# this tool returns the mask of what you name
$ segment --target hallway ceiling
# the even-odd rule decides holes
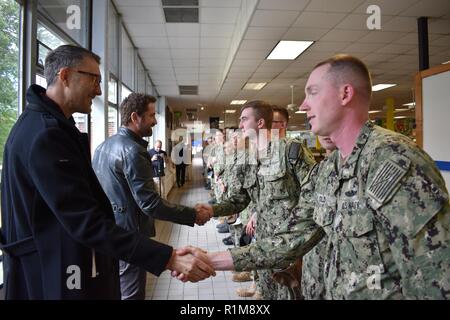
[[[397,83],[395,87],[373,93],[372,109],[382,109],[387,97],[394,97],[396,107],[400,108],[402,104],[413,101],[414,76],[418,70],[418,50],[417,17],[428,16],[430,67],[450,60],[450,0],[248,0],[198,0],[199,23],[166,23],[161,0],[114,0],[117,9],[160,95],[167,97],[168,105],[174,110],[183,111],[194,108],[198,109],[199,120],[208,121],[208,116],[217,116],[224,120],[224,109],[231,109],[230,102],[235,99],[244,100],[262,99],[280,106],[285,106],[291,102],[291,92],[290,85],[294,85],[294,102],[299,103],[304,97],[304,87],[309,73],[315,64],[337,53],[347,53],[357,56],[367,63],[372,74],[374,84],[383,83]],[[280,40],[312,40],[316,42],[295,60],[264,60]],[[370,15],[366,11],[369,5],[378,5],[381,10],[381,30],[368,30],[366,23]],[[261,91],[245,90],[241,88],[248,82],[268,82]],[[198,95],[180,95],[179,86],[198,86]],[[291,113],[291,124],[296,125],[304,124],[304,115]],[[239,112],[227,116],[227,121],[237,118]]]

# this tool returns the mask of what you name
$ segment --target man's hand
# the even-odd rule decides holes
[[[212,267],[206,252],[199,248],[188,246],[177,250],[174,250],[166,268],[171,271],[172,275],[177,274],[179,279],[184,282],[188,281],[195,282],[208,278],[208,277],[217,275]]]
[[[195,207],[196,213],[197,211],[196,219],[195,223],[199,225],[203,225],[210,220],[213,215],[213,210],[211,206],[204,204],[197,204]]]
[[[155,154],[156,155],[153,155],[151,159],[152,161],[156,161],[158,158],[159,157]]]
[[[255,233],[256,223],[256,215],[254,214],[253,213],[246,226],[245,232],[246,230],[246,234],[253,237]]]

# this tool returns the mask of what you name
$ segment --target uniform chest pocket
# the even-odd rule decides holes
[[[274,174],[261,176],[264,182],[266,193],[270,199],[276,200],[280,200],[284,199],[289,198],[289,192],[286,181],[285,172],[279,172]]]
[[[374,229],[374,219],[372,214],[368,208],[363,208],[356,211],[350,216],[345,216],[343,219],[343,231],[346,237],[351,237],[358,238],[368,234]]]
[[[331,206],[330,206],[325,203],[320,203],[316,201],[316,206],[314,210],[313,218],[316,223],[317,224],[322,227],[330,226],[334,219],[335,213],[335,209]]]

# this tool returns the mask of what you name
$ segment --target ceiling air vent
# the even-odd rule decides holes
[[[162,0],[163,9],[167,23],[199,23],[199,15],[198,0]]]
[[[183,85],[185,86],[179,86],[179,89],[180,95],[198,95],[198,86],[187,86]]]

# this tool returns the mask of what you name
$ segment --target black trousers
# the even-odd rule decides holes
[[[183,186],[185,182],[185,174],[186,164],[182,163],[183,164],[176,165],[176,181],[178,186]]]

